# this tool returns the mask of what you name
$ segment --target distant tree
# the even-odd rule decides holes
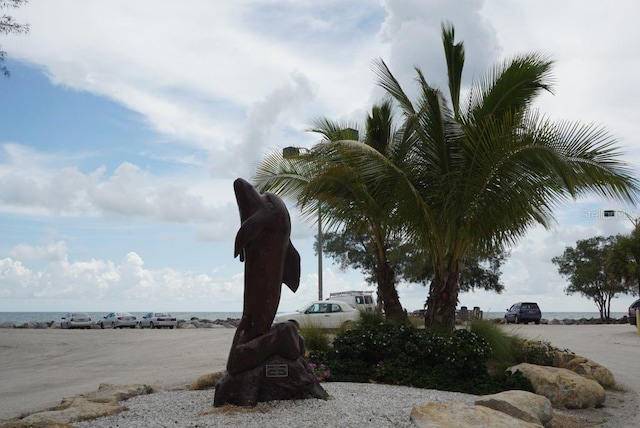
[[[608,261],[612,274],[622,278],[628,288],[629,293],[640,295],[640,230],[637,226],[629,236],[619,235],[610,255]]]
[[[353,229],[346,229],[338,232],[326,232],[323,237],[323,253],[334,260],[341,269],[351,268],[362,272],[365,276],[365,280],[371,284],[376,284],[377,259],[374,245],[366,233],[356,234]],[[390,265],[394,272],[397,281],[428,285],[434,277],[432,266],[428,258],[419,247],[412,243],[404,241],[398,235],[387,240],[388,248],[384,248]],[[506,257],[504,252],[483,257],[470,257],[464,261],[460,279],[460,292],[466,292],[479,289],[500,293],[504,290],[504,286],[500,281],[501,267]],[[317,254],[317,241],[315,248]]]
[[[605,321],[610,318],[610,302],[617,294],[627,292],[627,287],[619,277],[611,272],[608,261],[611,253],[616,243],[616,238],[612,236],[606,238],[599,236],[584,240],[577,241],[575,248],[567,247],[562,256],[554,257],[551,261],[558,266],[559,273],[569,279],[569,285],[564,289],[567,294],[579,293],[595,302],[600,314],[600,318]]]
[[[0,18],[0,34],[7,34],[13,33],[17,34],[26,33],[29,31],[29,24],[22,24],[16,23],[12,17],[3,12]],[[29,0],[0,0],[0,9],[4,10],[10,8],[17,8],[27,3]],[[6,57],[6,53],[0,45],[0,63],[4,62]],[[10,72],[5,65],[1,65],[0,70],[5,76],[9,76]]]

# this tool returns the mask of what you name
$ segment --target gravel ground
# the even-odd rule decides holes
[[[477,396],[458,393],[379,384],[337,383],[322,383],[331,398],[326,401],[314,399],[293,401],[278,401],[258,404],[255,408],[243,408],[228,406],[216,409],[212,406],[214,391],[166,391],[149,395],[135,397],[123,403],[129,409],[118,414],[81,423],[74,423],[74,427],[100,428],[195,427],[202,428],[225,427],[259,428],[284,427],[307,428],[316,427],[329,428],[333,427],[350,428],[370,427],[375,428],[415,428],[409,417],[412,407],[432,401],[441,402],[458,400],[471,405]],[[631,391],[608,391],[604,407],[596,409],[570,410],[554,409],[555,421],[554,428],[614,428],[637,427],[632,421],[638,401],[638,395]]]
[[[125,427],[129,428],[144,427],[241,427],[252,428],[281,427],[324,427],[339,426],[344,428],[369,426],[379,428],[415,428],[409,417],[412,407],[432,401],[441,402],[457,400],[473,405],[474,395],[387,385],[344,383],[322,383],[323,387],[332,397],[328,400],[279,401],[260,404],[254,408],[248,409],[229,406],[216,409],[212,407],[214,390],[161,392],[156,394],[134,397],[125,403],[129,410],[111,416],[76,424],[75,427]]]

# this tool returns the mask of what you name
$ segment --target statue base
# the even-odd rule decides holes
[[[218,407],[228,404],[243,406],[254,406],[259,402],[278,400],[293,400],[314,398],[328,400],[328,394],[320,385],[316,377],[309,367],[304,359],[300,357],[296,360],[289,360],[275,354],[263,363],[251,369],[235,374],[227,373],[215,386],[214,406]]]

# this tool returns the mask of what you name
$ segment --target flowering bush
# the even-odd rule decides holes
[[[559,349],[555,347],[548,342],[540,341],[522,340],[519,348],[516,352],[516,359],[520,362],[525,362],[538,365],[550,366],[554,365],[555,354]]]
[[[503,390],[502,385],[509,383],[511,389],[518,389],[532,390],[530,383],[521,383],[520,378],[504,379],[491,378],[487,369],[487,361],[491,353],[491,348],[483,338],[466,330],[456,330],[447,334],[436,334],[410,326],[379,321],[362,323],[354,328],[341,333],[335,338],[332,348],[325,352],[317,352],[310,354],[314,361],[321,361],[331,368],[331,380],[350,382],[376,382],[481,394],[497,392]]]
[[[316,377],[316,379],[320,382],[326,381],[331,375],[331,371],[324,364],[320,363],[308,362],[308,366]]]

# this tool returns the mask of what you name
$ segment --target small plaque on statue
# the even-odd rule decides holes
[[[266,377],[288,377],[288,365],[286,364],[274,364],[270,365],[265,365],[266,371]]]

